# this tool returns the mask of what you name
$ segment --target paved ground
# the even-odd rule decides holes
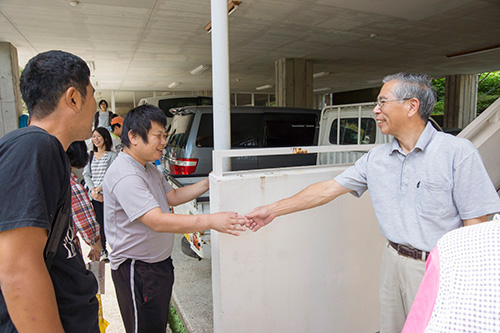
[[[105,285],[105,293],[101,295],[101,298],[103,310],[103,316],[110,324],[107,329],[105,333],[121,333],[125,332],[116,298],[116,295],[114,287],[111,276],[111,272],[109,264],[106,264]],[[82,249],[84,258],[86,262],[89,262],[88,258],[86,258],[90,248],[81,240]]]
[[[172,299],[173,303],[184,322],[187,332],[213,332],[213,315],[211,281],[211,264],[210,260],[199,260],[184,255],[181,250],[181,243],[182,235],[176,235],[175,240],[174,248],[172,256],[175,269],[175,280]],[[122,321],[117,302],[114,287],[111,276],[109,264],[106,264],[105,293],[101,296],[104,318],[110,323],[105,333],[121,333],[125,332]],[[82,248],[85,259],[90,248],[82,241]]]
[[[211,266],[211,261],[206,259],[199,261],[182,253],[181,246],[182,235],[176,235],[174,247],[172,256],[175,269],[175,281],[173,291],[173,301],[177,311],[181,316],[185,325],[187,332],[198,333],[213,332],[213,316]]]

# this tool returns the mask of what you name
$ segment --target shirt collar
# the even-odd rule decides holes
[[[437,132],[437,131],[433,126],[430,121],[428,121],[424,130],[421,134],[413,150],[418,149],[423,152],[432,139]],[[403,153],[402,149],[401,148],[397,139],[393,139],[392,146],[390,150],[390,154],[391,154],[395,151],[400,151],[398,152]]]
[[[124,157],[130,160],[138,166],[140,166],[143,170],[147,169],[147,165],[151,163],[149,162],[148,161],[144,167],[139,161],[138,161],[133,157],[127,153],[123,151],[121,151],[120,154],[120,156],[122,152],[124,156]]]
[[[70,175],[71,180],[73,180],[73,181],[78,183],[78,178],[72,171]]]

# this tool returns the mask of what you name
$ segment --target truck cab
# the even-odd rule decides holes
[[[392,141],[392,136],[382,134],[377,125],[373,109],[376,105],[375,101],[370,103],[365,103],[325,106],[322,111],[321,116],[319,136],[319,145],[352,145],[375,144],[382,144]],[[353,163],[364,154],[357,152],[336,152],[334,153],[322,153],[318,154],[317,161],[317,165],[332,164],[346,164]]]

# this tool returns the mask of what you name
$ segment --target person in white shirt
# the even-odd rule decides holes
[[[121,141],[122,129],[124,118],[120,116],[115,116],[111,121],[111,132],[110,132],[112,140],[112,150],[118,153],[122,150],[123,146]]]

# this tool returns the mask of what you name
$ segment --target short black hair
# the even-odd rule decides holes
[[[105,103],[107,109],[109,107],[107,101],[103,99],[99,101],[98,106],[99,106],[103,103]]]
[[[121,138],[122,142],[125,147],[130,147],[130,141],[128,135],[129,132],[139,135],[145,143],[148,143],[147,135],[152,126],[151,123],[156,123],[164,127],[165,127],[167,122],[166,117],[163,111],[157,107],[150,104],[144,104],[129,111],[125,117],[123,125]]]
[[[66,152],[69,158],[70,164],[73,167],[77,168],[81,168],[85,167],[88,162],[89,156],[87,151],[87,147],[84,141],[75,141],[68,147],[67,152]]]
[[[113,133],[116,127],[121,127],[121,124],[117,123],[113,124],[111,126],[111,130]]]
[[[106,128],[102,127],[98,127],[93,131],[96,131],[103,137],[106,151],[110,151],[112,147],[112,141],[111,136],[109,132]],[[98,148],[93,143],[93,151],[96,152],[98,151]]]
[[[56,108],[61,97],[68,88],[73,87],[80,92],[85,102],[87,91],[87,87],[90,83],[89,79],[90,75],[90,70],[86,63],[79,57],[63,51],[52,50],[38,54],[29,61],[22,73],[20,80],[20,90],[29,112],[31,118],[35,118],[42,119],[51,114]]]

